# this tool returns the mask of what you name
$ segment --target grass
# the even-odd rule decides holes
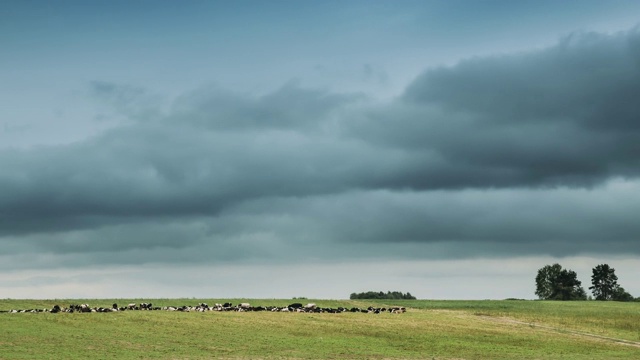
[[[640,303],[634,302],[610,302],[588,301],[563,302],[551,301],[486,301],[420,301],[413,303],[409,301],[401,301],[395,302],[419,309],[432,310],[456,310],[470,312],[478,316],[504,317],[536,325],[544,325],[569,330],[582,332],[634,341],[640,341]]]
[[[409,308],[406,314],[326,314],[210,312],[206,313],[144,312],[51,314],[47,313],[0,314],[0,359],[102,359],[107,358],[130,359],[246,359],[251,358],[280,359],[408,359],[635,359],[640,358],[640,347],[574,334],[577,331],[633,341],[640,341],[640,303],[589,302],[495,301],[395,301],[304,300],[326,307],[375,305],[380,304],[404,305]],[[50,308],[55,304],[88,303],[92,306],[110,307],[111,303],[151,302],[156,306],[225,302],[229,300],[203,299],[112,299],[108,300],[0,300],[0,311],[15,308]],[[234,299],[232,303],[247,302],[257,305],[285,305],[298,300]],[[558,330],[532,326],[527,324],[546,325]],[[524,325],[510,320],[523,321]]]

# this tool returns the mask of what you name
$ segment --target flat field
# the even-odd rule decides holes
[[[0,313],[0,359],[353,359],[640,359],[640,303],[594,302],[498,301],[436,301],[422,300],[398,301],[302,300],[324,307],[362,307],[388,305],[407,306],[407,312],[403,314],[328,313],[206,312],[131,311],[108,313]],[[196,305],[200,303],[247,302],[257,306],[283,306],[298,300],[250,299],[65,299],[61,300],[0,300],[0,310],[50,308],[56,304],[67,306],[72,303],[87,303],[93,306],[111,307],[114,302],[119,304],[151,302],[156,306]]]

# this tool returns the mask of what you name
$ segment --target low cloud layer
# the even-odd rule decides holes
[[[145,89],[102,81],[91,82],[88,94],[122,118],[118,125],[83,141],[65,145],[0,150],[0,243],[4,268],[83,266],[90,264],[277,263],[348,261],[355,259],[432,259],[542,255],[565,256],[587,253],[640,254],[636,237],[640,229],[633,215],[639,212],[640,110],[635,99],[640,97],[640,33],[636,30],[613,35],[575,34],[561,40],[556,46],[526,53],[463,60],[455,66],[425,70],[398,98],[382,103],[363,94],[343,94],[289,84],[265,95],[236,93],[215,87],[202,88],[175,98],[169,107]]]

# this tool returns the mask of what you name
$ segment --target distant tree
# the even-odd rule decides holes
[[[392,291],[394,292],[389,291],[385,293],[381,291],[377,292],[373,291],[366,292],[358,293],[353,293],[350,295],[350,299],[404,299],[413,300],[417,298],[413,296],[408,292],[404,294],[398,291]]]
[[[552,265],[547,265],[540,269],[539,269],[535,280],[536,282],[536,289],[535,294],[541,299],[546,300],[551,299],[554,292],[555,284],[560,272],[562,271],[562,266],[557,263]]]
[[[587,296],[586,292],[577,278],[576,272],[567,269],[563,269],[560,273],[558,278],[557,291],[558,292],[554,293],[553,299],[558,300],[586,300]]]
[[[619,291],[617,282],[618,278],[615,274],[615,269],[610,267],[608,264],[600,264],[592,269],[592,276],[591,278],[592,286],[588,288],[591,290],[596,300],[612,300],[615,293]]]
[[[626,292],[624,288],[620,286],[617,286],[613,293],[612,298],[612,300],[617,301],[629,302],[635,300],[633,296],[630,293]]]
[[[552,265],[547,265],[538,270],[536,278],[536,289],[535,293],[540,299],[547,300],[586,300],[587,296],[585,291],[577,277],[577,275],[573,270],[563,269],[561,265],[556,263]]]

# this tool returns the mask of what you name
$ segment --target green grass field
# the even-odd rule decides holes
[[[340,314],[274,313],[198,312],[132,311],[113,313],[62,314],[39,313],[0,314],[0,359],[251,359],[255,358],[276,359],[408,359],[640,359],[640,303],[591,302],[501,301],[393,301],[305,300],[326,307],[396,305],[406,306],[409,312],[402,314],[380,314],[344,313]],[[51,308],[55,303],[65,307],[72,303],[88,303],[92,306],[110,307],[112,303],[152,302],[154,306],[210,304],[228,300],[204,299],[112,299],[84,300],[0,300],[0,310],[35,308]],[[248,302],[254,305],[287,305],[293,300],[233,299],[233,303]]]

